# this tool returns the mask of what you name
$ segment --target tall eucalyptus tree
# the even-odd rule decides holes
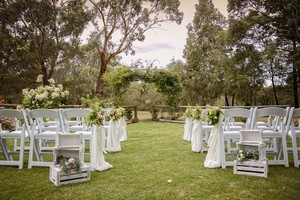
[[[228,8],[230,21],[231,32],[233,37],[234,37],[242,43],[248,45],[251,43],[255,46],[256,50],[262,52],[266,51],[269,45],[273,43],[285,52],[288,56],[281,56],[281,63],[284,63],[288,73],[290,66],[292,66],[292,73],[285,76],[293,76],[293,90],[294,106],[299,108],[298,87],[300,67],[300,1],[296,0],[267,0],[263,1],[251,0],[229,0]],[[267,38],[269,43],[263,43]],[[270,62],[265,64],[270,64]]]
[[[2,59],[2,64],[9,67],[20,66],[21,70],[20,73],[25,71],[29,74],[42,74],[44,77],[43,83],[48,85],[48,81],[53,75],[55,69],[59,68],[60,64],[66,60],[70,59],[73,55],[70,50],[76,48],[80,42],[79,37],[89,20],[89,15],[85,11],[85,1],[61,0],[5,0],[1,2],[1,28],[6,31],[1,33],[1,35],[6,34],[11,43],[16,44],[7,46],[2,51],[9,53],[11,59],[3,64],[3,56]]]
[[[222,90],[222,85],[219,83],[223,80],[222,71],[220,68],[220,61],[226,58],[226,49],[221,45],[224,40],[224,29],[226,26],[226,22],[225,18],[214,6],[211,0],[199,0],[195,7],[196,9],[194,16],[193,22],[187,26],[188,34],[183,54],[187,62],[186,75],[184,82],[189,83],[183,85],[188,85],[191,96],[198,97],[198,102],[202,104],[209,103],[210,99],[218,97]]]
[[[96,48],[100,59],[100,68],[97,80],[97,86],[96,84],[95,94],[99,94],[103,93],[104,87],[104,81],[103,76],[108,69],[109,65],[116,56],[124,52],[134,54],[134,51],[132,47],[134,41],[143,41],[145,38],[145,32],[152,29],[160,27],[164,22],[175,22],[180,24],[184,14],[178,10],[180,4],[180,0],[126,0],[122,1],[118,0],[101,0],[97,1],[93,0],[88,0],[92,5],[92,12],[94,13],[93,24],[95,29],[91,35],[90,41],[92,41],[96,44]]]

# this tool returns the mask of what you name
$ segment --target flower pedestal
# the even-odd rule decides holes
[[[93,140],[92,138],[93,147],[91,153],[91,169],[92,171],[96,170],[99,171],[103,171],[112,168],[113,166],[106,162],[103,154],[104,148],[104,142],[106,137],[105,135],[105,131],[103,126],[93,126],[92,128]]]
[[[240,142],[237,142],[237,147],[240,151],[245,152],[257,152],[257,156],[258,156],[257,160],[255,159],[245,159],[241,161],[235,160],[234,162],[234,166],[233,168],[234,174],[250,175],[252,176],[267,177],[268,171],[268,161],[266,157],[266,144],[262,142],[262,131],[256,130],[243,130],[245,131],[240,131],[241,136],[240,138]]]

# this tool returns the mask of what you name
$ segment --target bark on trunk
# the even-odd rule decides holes
[[[107,62],[103,61],[101,61],[101,65],[100,70],[98,77],[97,85],[96,86],[95,95],[102,95],[104,90],[104,80],[103,75],[105,74],[107,67]]]

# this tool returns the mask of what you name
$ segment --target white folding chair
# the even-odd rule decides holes
[[[80,131],[87,131],[88,129],[87,124],[84,120],[89,114],[90,113],[90,109],[73,108],[71,109],[61,109],[62,114],[63,132],[66,133]]]
[[[288,135],[291,139],[292,143],[292,147],[294,164],[295,167],[299,167],[300,163],[299,155],[300,151],[299,139],[300,137],[300,129],[299,125],[300,125],[299,123],[298,126],[295,126],[295,124],[294,119],[295,121],[300,118],[300,108],[295,109],[293,106],[290,110],[289,118],[288,121],[290,124],[290,130],[288,131]],[[286,125],[289,126],[289,124]]]
[[[224,112],[224,121],[221,136],[220,147],[221,151],[222,163],[222,168],[226,168],[226,166],[233,166],[234,164],[233,159],[227,159],[228,157],[233,156],[232,154],[233,150],[235,153],[237,149],[236,144],[236,142],[238,142],[240,138],[240,130],[251,130],[252,128],[251,124],[253,124],[251,120],[253,119],[253,114],[254,108],[249,109],[241,108],[229,108],[231,109],[226,109]],[[237,124],[235,123],[236,119],[237,118],[241,118],[245,120],[245,123],[241,123]],[[225,149],[225,143],[227,144]]]
[[[260,126],[256,122],[255,129],[262,129],[263,133],[264,141],[267,142],[267,146],[266,151],[269,156],[273,153],[273,160],[271,159],[268,160],[269,165],[285,165],[285,167],[289,167],[288,158],[287,148],[286,135],[286,129],[287,129],[286,125],[289,121],[283,119],[287,119],[288,113],[288,109],[281,108],[275,107],[267,107],[269,108],[265,108],[257,109],[255,115],[254,120],[265,117],[268,118],[270,117],[274,119],[270,126]],[[283,154],[283,159],[280,159],[280,155],[281,151]]]
[[[25,138],[30,135],[30,131],[25,111],[23,110],[3,109],[1,110],[0,111],[0,118],[8,118],[12,120],[15,120],[16,124],[16,129],[11,131],[7,130],[2,130],[1,125],[0,128],[0,145],[2,149],[5,159],[6,160],[0,160],[0,165],[12,165],[19,166],[19,170],[23,168],[24,153],[25,147],[24,148],[25,142]],[[19,140],[20,140],[19,144],[19,148],[18,151],[13,150],[13,151],[10,150],[9,145],[7,141],[8,139]],[[17,154],[18,154],[18,160],[15,160],[15,156],[12,155]],[[20,127],[19,123],[21,123]]]
[[[55,145],[56,135],[61,131],[60,116],[59,111],[54,109],[37,109],[28,111],[30,120],[34,124],[31,124],[31,129],[32,137],[30,141],[30,150],[29,155],[28,168],[32,168],[32,166],[51,166],[52,164],[53,149]],[[51,124],[49,127],[49,123],[46,122],[50,120]],[[47,160],[47,156],[52,158]],[[36,160],[32,159],[35,155]]]
[[[89,114],[91,110],[89,109],[74,108],[70,109],[61,109],[64,127],[64,132],[67,133],[72,133],[70,132],[77,133],[81,133],[82,135],[84,147],[88,142],[89,144],[89,149],[90,149],[89,153],[87,153],[83,154],[87,157],[90,157],[90,153],[92,149],[92,132],[89,127],[88,127],[86,122],[84,122],[85,119]]]

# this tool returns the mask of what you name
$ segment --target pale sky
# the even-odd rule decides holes
[[[164,67],[169,64],[172,59],[178,60],[179,59],[185,61],[182,57],[184,48],[186,41],[187,35],[187,31],[186,26],[193,21],[194,14],[195,10],[195,6],[198,2],[198,0],[181,0],[180,10],[184,12],[184,17],[180,26],[175,23],[163,24],[162,27],[165,30],[154,29],[156,30],[149,30],[146,34],[146,39],[142,42],[134,42],[135,55],[133,56],[121,54],[122,57],[121,62],[128,65],[140,59],[143,61],[153,62],[154,66],[160,67]],[[222,14],[227,17],[227,0],[212,0],[216,8],[219,9]]]

